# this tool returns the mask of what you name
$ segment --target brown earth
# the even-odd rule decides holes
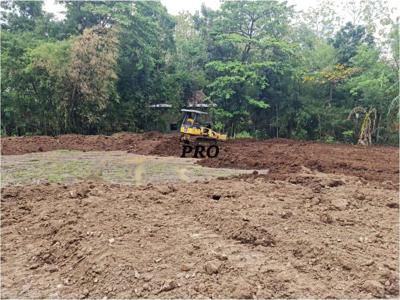
[[[312,142],[296,141],[284,139],[271,139],[273,140],[261,141],[248,140],[242,141],[235,141],[228,143],[226,147],[222,146],[219,156],[215,159],[207,159],[200,162],[204,166],[250,169],[269,169],[271,174],[278,178],[285,178],[289,175],[300,171],[303,166],[320,172],[342,174],[357,176],[367,180],[383,182],[397,187],[399,180],[399,148],[379,146],[368,147],[340,144],[327,144]]]
[[[214,167],[254,169],[269,169],[268,175],[245,175],[217,180],[134,187],[107,183],[98,180],[70,184],[54,183],[6,187],[1,190],[1,298],[12,298],[230,298],[395,298],[399,296],[399,252],[398,149],[393,147],[362,147],[346,145],[334,145],[278,139],[265,141],[237,140],[221,144],[219,158],[198,160],[199,164]],[[1,138],[3,155],[67,149],[88,151],[95,150],[121,150],[145,155],[180,156],[181,149],[176,136],[156,133],[138,134],[121,133],[110,137],[69,135],[54,137]]]
[[[36,152],[42,152],[62,149],[88,151],[101,150],[107,151],[116,150],[125,150],[141,154],[148,154],[161,142],[170,139],[174,135],[165,135],[155,132],[149,132],[144,134],[126,133],[118,133],[111,136],[99,135],[84,135],[70,134],[57,136],[53,137],[49,136],[33,136],[11,137],[5,137],[1,138],[2,147],[1,152],[3,155],[22,154]]]
[[[97,182],[83,182],[71,185],[53,184],[13,186],[2,189],[1,226],[2,230],[1,287],[2,298],[206,298],[397,298],[399,294],[398,280],[399,264],[399,209],[396,191],[376,182],[365,181],[353,176],[325,174],[304,169],[301,174],[293,175],[286,181],[271,181],[259,176],[204,182],[135,187]],[[283,141],[279,144],[289,153],[304,146]],[[345,149],[350,156],[349,147],[339,146],[332,149]],[[381,153],[377,147],[371,153]],[[354,148],[362,153],[368,150]],[[339,154],[332,150],[334,157]],[[314,144],[304,144],[308,148]]]
[[[349,145],[336,145],[281,139],[273,139],[265,141],[245,140],[235,140],[220,144],[220,155],[216,158],[199,160],[200,164],[205,166],[250,169],[270,169],[269,178],[285,178],[292,173],[300,171],[302,166],[323,172],[352,175],[369,180],[383,182],[397,189],[399,178],[399,155],[398,148],[378,146],[368,147]],[[55,137],[42,136],[24,137],[9,137],[1,139],[2,147],[2,154],[20,154],[61,149],[81,150],[85,151],[96,150],[125,150],[129,152],[146,155],[175,156],[180,156],[182,150],[176,135],[165,135],[153,132],[143,134],[123,133],[107,136],[64,135]]]

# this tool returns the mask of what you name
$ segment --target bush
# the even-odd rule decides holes
[[[329,136],[329,135],[325,137],[324,140],[325,143],[331,144],[335,142],[335,138],[333,136]]]
[[[248,132],[246,131],[243,131],[239,132],[239,133],[235,135],[235,138],[239,139],[244,138],[250,138],[254,137]]]
[[[347,130],[342,132],[344,141],[347,143],[353,143],[354,141],[353,137],[354,135],[354,131],[352,130]]]

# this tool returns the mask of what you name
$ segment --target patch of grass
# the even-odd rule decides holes
[[[77,160],[65,161],[39,161],[36,163],[22,163],[17,165],[12,168],[7,168],[10,170],[6,173],[2,174],[4,183],[26,183],[36,181],[41,181],[46,180],[52,182],[56,182],[71,181],[71,179],[84,179],[93,173],[93,164],[88,161]]]
[[[188,181],[242,173],[246,171],[223,169],[216,169],[204,167],[194,164],[195,160],[175,158],[156,158],[140,156],[123,152],[105,152],[97,151],[85,152],[65,150],[59,150],[51,152],[26,154],[26,155],[5,157],[1,165],[2,185],[13,184],[20,184],[33,183],[42,181],[57,182],[72,182],[80,180],[106,181],[133,185],[144,184],[151,182],[180,181]]]

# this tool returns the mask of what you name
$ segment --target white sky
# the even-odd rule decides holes
[[[220,4],[220,0],[161,0],[161,3],[166,6],[169,13],[175,15],[182,11],[188,11],[194,13],[201,8],[201,4],[204,3],[208,7],[214,9],[218,8]],[[316,7],[320,0],[287,0],[289,5],[295,5],[296,10],[305,10],[311,7]],[[44,8],[45,10],[54,14],[59,17],[61,17],[63,9],[63,6],[59,4],[56,4],[56,0],[45,0]],[[396,0],[388,0],[390,7],[397,7],[397,12],[399,13],[400,2]],[[342,0],[336,0],[339,6]],[[342,15],[346,15],[344,11],[342,11]]]
[[[186,10],[193,13],[197,10],[200,10],[201,4],[204,3],[208,7],[213,9],[217,9],[220,5],[220,0],[160,0],[167,8],[170,14],[178,14],[181,10]],[[319,0],[287,0],[289,5],[296,5],[297,9],[301,10],[306,9],[311,6],[316,6]],[[269,0],[264,0],[267,1]]]

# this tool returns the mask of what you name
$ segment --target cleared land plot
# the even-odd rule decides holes
[[[76,143],[73,137],[33,137],[7,140],[5,149],[19,155],[2,156],[1,225],[1,292],[3,298],[206,298],[307,298],[396,298],[399,294],[399,249],[398,150],[391,147],[362,148],[345,145],[328,145],[280,140],[260,142],[250,141],[233,141],[222,145],[221,156],[215,160],[178,159],[179,147],[171,136],[122,134],[111,137],[80,137]],[[87,151],[52,150],[64,148]],[[255,173],[253,169],[270,169]]]
[[[100,180],[113,183],[121,183],[135,186],[150,183],[189,181],[209,179],[217,177],[251,173],[251,170],[245,170],[203,167],[195,163],[195,159],[138,155],[121,151],[95,151],[85,152],[77,151],[60,150],[41,153],[33,153],[21,155],[11,155],[3,156],[1,172],[2,178],[2,186],[13,184],[22,184],[52,182],[72,183],[81,180]],[[262,172],[267,173],[267,169]]]
[[[187,183],[140,187],[90,182],[70,185],[56,184],[9,187],[2,190],[2,296],[8,298],[91,298],[180,297],[247,298],[322,297],[337,298],[394,297],[398,295],[398,210],[395,191],[366,184],[354,178],[312,173],[295,176],[291,181],[267,181],[261,177],[251,177],[241,180],[235,179],[219,180],[195,184]]]

